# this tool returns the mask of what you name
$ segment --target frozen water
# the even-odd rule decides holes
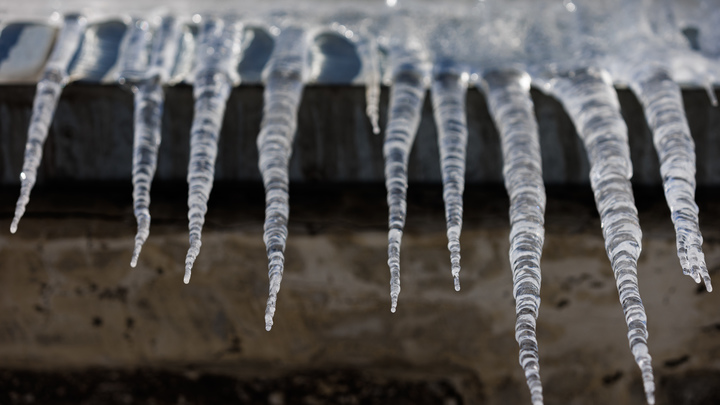
[[[409,156],[419,124],[429,75],[428,57],[426,49],[410,19],[406,15],[393,22],[389,53],[392,85],[388,118],[383,149],[385,161],[385,180],[389,210],[388,256],[391,278],[391,313],[396,311],[400,287],[400,248],[407,211],[406,197],[408,185],[407,169]]]
[[[138,226],[131,262],[132,267],[136,266],[141,249],[149,234],[151,218],[149,210],[151,185],[157,166],[157,157],[161,139],[161,128],[164,99],[163,84],[169,80],[176,56],[182,31],[181,26],[176,18],[168,16],[163,18],[152,39],[149,65],[141,74],[142,78],[134,89],[135,105],[134,124],[133,159],[132,175],[134,212]]]
[[[431,89],[433,109],[438,132],[438,143],[440,152],[443,189],[447,227],[448,246],[451,256],[451,270],[454,281],[454,287],[456,291],[460,290],[459,274],[460,270],[460,235],[462,227],[463,202],[462,198],[465,184],[465,170],[467,139],[467,130],[465,100],[469,73],[451,60],[436,62]]]
[[[390,271],[391,312],[396,311],[400,287],[400,249],[407,213],[408,161],[419,124],[426,91],[430,87],[438,134],[452,275],[459,290],[460,251],[467,131],[464,98],[469,83],[481,86],[501,137],[506,189],[510,198],[510,255],[516,304],[516,336],[520,349],[520,360],[535,405],[543,402],[536,325],[540,302],[540,260],[544,238],[545,189],[543,185],[537,128],[528,91],[530,71],[536,84],[559,98],[572,118],[590,158],[592,186],[628,330],[631,351],[641,370],[648,402],[654,402],[654,384],[647,344],[647,322],[637,284],[637,263],[641,248],[641,233],[629,180],[632,173],[626,134],[613,84],[629,84],[643,105],[661,164],[661,173],[676,232],[678,255],[684,272],[712,289],[703,253],[695,194],[695,154],[677,83],[705,87],[714,102],[713,84],[720,79],[720,13],[717,0],[699,0],[690,6],[676,7],[670,2],[604,0],[594,1],[543,1],[509,0],[504,3],[465,1],[438,4],[428,1],[392,1],[343,15],[333,2],[307,2],[302,14],[273,3],[248,12],[248,5],[237,5],[244,18],[191,15],[185,4],[175,9],[192,17],[188,27],[178,18],[157,19],[127,10],[148,10],[148,6],[132,0],[110,19],[99,13],[87,28],[85,18],[68,14],[38,85],[21,177],[21,193],[10,231],[15,232],[35,182],[43,145],[62,87],[70,80],[120,81],[135,90],[135,131],[133,157],[133,200],[138,229],[131,263],[134,267],[150,227],[150,187],[156,167],[164,99],[163,84],[185,81],[194,85],[195,107],[188,174],[189,241],[184,280],[187,284],[199,251],[226,102],[232,87],[238,84],[244,24],[251,21],[274,40],[274,49],[262,77],[265,85],[263,122],[257,141],[260,168],[267,196],[264,236],[268,258],[269,292],[265,316],[266,329],[271,329],[283,273],[289,211],[288,172],[300,101],[305,83],[325,76],[308,77],[308,54],[322,19],[352,44],[362,65],[351,84],[366,84],[366,112],[375,133],[380,132],[380,81],[392,85],[383,149],[388,207],[388,264]],[[6,65],[19,72],[17,60],[0,62],[0,81]],[[699,30],[694,44],[685,28]],[[127,14],[146,17],[129,19]]]
[[[712,289],[702,250],[702,237],[699,229],[698,208],[695,202],[695,154],[694,145],[684,112],[680,89],[673,76],[681,77],[688,74],[706,79],[710,73],[711,65],[697,52],[689,47],[686,39],[677,27],[677,19],[673,13],[670,2],[663,1],[655,4],[637,2],[628,7],[623,16],[612,12],[612,8],[585,11],[587,42],[593,42],[597,58],[610,68],[615,76],[629,84],[643,106],[648,124],[653,133],[654,142],[661,165],[660,169],[667,201],[672,213],[672,219],[676,230],[678,255],[684,273],[691,276],[698,284],[703,279],[708,290]],[[594,36],[610,37],[613,41],[591,41]],[[607,0],[603,2],[606,7],[617,3]],[[709,92],[714,98],[714,92]]]
[[[381,131],[379,124],[379,109],[381,89],[381,74],[379,62],[378,47],[377,43],[373,38],[369,38],[360,45],[358,45],[358,52],[361,56],[365,70],[366,100],[366,113],[370,120],[374,133],[378,135]]]
[[[193,91],[195,100],[193,124],[191,130],[191,146],[187,180],[189,187],[188,203],[189,235],[190,246],[186,255],[184,283],[189,283],[193,265],[201,248],[201,234],[205,219],[209,197],[212,189],[219,138],[227,100],[231,89],[239,80],[237,68],[241,54],[242,23],[234,18],[221,18],[210,16],[203,20],[197,51],[197,64],[194,75]]]
[[[542,175],[542,168],[538,128],[533,109],[533,103],[530,97],[530,78],[526,73],[511,69],[487,72],[482,79],[481,86],[487,98],[490,111],[500,134],[503,154],[505,186],[510,198],[510,210],[509,215],[511,224],[509,256],[513,274],[513,294],[516,301],[516,313],[515,336],[520,348],[520,363],[523,368],[531,394],[533,405],[543,404],[542,386],[539,370],[539,358],[536,323],[540,304],[541,271],[540,262],[544,240],[544,215],[546,198]]]
[[[259,166],[265,188],[266,198],[266,217],[264,227],[264,239],[268,258],[269,294],[265,314],[266,330],[271,330],[279,291],[284,269],[284,254],[288,232],[287,225],[289,214],[289,182],[288,167],[297,125],[297,114],[307,74],[307,60],[309,39],[305,29],[298,26],[289,26],[282,29],[277,37],[275,46],[265,74],[264,107],[260,133],[257,140],[259,155]]]
[[[631,82],[631,87],[643,106],[648,124],[653,133],[654,144],[658,154],[665,194],[676,233],[677,252],[684,274],[691,276],[697,283],[704,282],[707,290],[712,292],[712,287],[702,248],[703,239],[699,228],[698,207],[695,201],[695,147],[684,112],[682,98],[679,86],[672,80],[665,69],[655,64],[638,68]]]
[[[355,50],[362,64],[362,69],[359,75],[366,88],[366,113],[373,129],[373,133],[377,134],[381,131],[379,125],[379,108],[382,76],[380,63],[379,46],[376,34],[378,24],[377,19],[361,10],[347,10],[338,14],[333,14],[330,19],[334,30],[355,44]]]
[[[585,68],[561,74],[552,79],[550,90],[562,103],[574,123],[579,136],[583,140],[591,165],[590,179],[600,217],[607,254],[613,270],[620,299],[628,328],[628,338],[632,354],[641,370],[646,396],[649,404],[654,404],[655,387],[652,367],[647,345],[647,318],[640,295],[637,276],[637,262],[642,248],[641,241],[642,236],[630,181],[632,173],[626,126],[622,118],[618,99],[607,72],[592,68]]]
[[[15,233],[29,201],[31,191],[37,179],[37,171],[42,158],[43,148],[58,101],[63,88],[68,83],[68,67],[77,50],[83,35],[86,23],[85,17],[78,15],[67,15],[65,19],[51,54],[44,69],[43,75],[38,84],[33,106],[33,110],[28,135],[22,171],[20,175],[21,189],[13,219],[10,228],[11,233]]]

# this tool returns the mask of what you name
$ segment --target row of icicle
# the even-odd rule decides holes
[[[407,214],[408,160],[421,117],[426,90],[429,85],[439,142],[451,270],[455,288],[460,291],[460,241],[467,138],[465,96],[469,83],[469,68],[451,59],[434,60],[409,17],[395,20],[388,50],[388,70],[391,77],[390,102],[383,149],[389,214],[388,252],[392,312],[396,311],[400,289],[400,246]],[[645,312],[640,298],[637,279],[637,262],[641,249],[641,234],[630,181],[632,173],[627,131],[608,72],[591,66],[555,74],[546,89],[563,103],[585,145],[591,164],[591,184],[603,226],[602,230],[628,328],[629,346],[642,372],[648,403],[654,403],[654,387]],[[534,405],[543,404],[536,326],[540,302],[540,261],[544,239],[544,216],[546,196],[542,178],[539,136],[530,95],[531,76],[518,68],[486,70],[476,83],[485,96],[501,138],[505,183],[510,200],[510,256],[516,305],[516,339],[520,348],[520,363],[525,372]],[[269,295],[265,315],[266,330],[271,329],[283,272],[289,213],[288,192],[289,183],[288,168],[296,128],[298,108],[307,76],[308,31],[302,24],[284,24],[275,36],[275,46],[264,76],[265,85],[263,118],[258,138],[259,164],[266,193],[266,215],[264,237],[269,264]],[[207,16],[200,25],[193,82],[195,103],[188,174],[189,249],[186,257],[184,283],[188,283],[201,246],[201,234],[213,181],[219,136],[229,92],[242,81],[236,69],[242,55],[243,23],[241,19]],[[661,174],[677,235],[677,250],[683,272],[712,289],[702,250],[695,193],[695,163],[694,146],[684,113],[679,88],[662,66],[634,66],[631,87],[643,105],[661,164]],[[183,21],[167,16],[153,30],[146,21],[135,20],[124,39],[120,80],[133,86],[135,98],[135,122],[132,173],[134,210],[138,225],[131,265],[135,267],[150,226],[150,188],[156,167],[164,99],[163,85],[167,83],[178,54]],[[68,66],[81,41],[87,20],[80,15],[67,15],[37,88],[21,176],[21,191],[10,232],[15,233],[36,180],[42,149],[62,89],[68,80]],[[379,132],[380,69],[376,41],[368,35],[356,42],[367,80],[367,111],[375,133]],[[143,61],[143,49],[151,50]]]

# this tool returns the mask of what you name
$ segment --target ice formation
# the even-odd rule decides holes
[[[380,111],[381,75],[379,63],[378,46],[376,41],[371,37],[363,41],[362,45],[358,45],[358,53],[362,55],[363,65],[366,71],[365,75],[366,95],[366,113],[370,120],[374,134],[380,134],[381,131],[379,123]]]
[[[37,179],[37,171],[42,158],[43,148],[58,101],[63,88],[68,83],[68,67],[81,42],[87,20],[83,15],[72,14],[65,17],[54,47],[45,67],[42,78],[38,82],[25,152],[22,172],[20,173],[21,189],[14,216],[10,228],[11,233],[15,233],[29,201],[31,191]]]
[[[465,184],[465,169],[467,140],[468,136],[467,131],[465,100],[469,73],[450,61],[436,64],[431,90],[433,108],[438,134],[438,143],[440,152],[442,177],[447,226],[448,248],[451,255],[451,270],[454,281],[454,287],[456,291],[460,291],[460,282],[459,278],[460,266],[460,234],[462,227],[463,202],[462,198]]]
[[[642,247],[641,241],[642,235],[630,181],[632,174],[627,128],[621,115],[619,102],[608,72],[594,68],[584,68],[559,74],[553,78],[549,91],[560,100],[574,123],[577,131],[586,148],[591,166],[590,180],[601,222],[606,249],[615,277],[620,300],[628,328],[628,338],[633,356],[641,370],[646,395],[649,404],[654,404],[655,387],[651,362],[647,344],[647,318],[640,295],[637,277],[637,263]]]
[[[409,16],[400,16],[393,24],[389,51],[391,82],[390,102],[383,149],[385,161],[385,180],[389,210],[388,256],[391,278],[391,313],[396,311],[400,289],[400,248],[407,211],[406,199],[408,184],[407,171],[409,156],[419,124],[429,75],[429,66],[427,51]]]
[[[131,262],[131,266],[135,268],[143,245],[148,238],[151,219],[149,210],[151,185],[157,166],[157,157],[161,139],[161,128],[164,99],[164,93],[163,84],[168,82],[174,65],[182,31],[182,27],[176,18],[168,16],[162,19],[160,25],[155,30],[151,45],[150,59],[146,69],[140,76],[134,90],[135,103],[132,177],[134,212],[138,226]]]
[[[260,133],[257,140],[259,155],[259,168],[262,175],[266,196],[266,215],[264,227],[264,237],[268,258],[269,294],[265,314],[266,330],[271,330],[279,291],[284,269],[284,254],[288,232],[287,225],[289,214],[289,178],[288,169],[297,122],[297,114],[307,73],[308,38],[306,30],[299,26],[291,25],[280,29],[265,75],[264,107]]]
[[[530,78],[527,73],[513,69],[488,71],[483,77],[481,86],[487,98],[490,111],[500,134],[503,154],[505,186],[510,198],[510,259],[513,275],[513,295],[516,301],[516,315],[515,336],[520,348],[520,363],[523,368],[531,394],[533,405],[543,404],[542,385],[539,372],[539,357],[536,325],[540,304],[541,269],[540,262],[544,240],[544,215],[546,198],[543,180],[538,128],[533,109],[533,103],[530,97]]]
[[[191,146],[187,180],[189,187],[188,203],[189,237],[190,244],[185,261],[184,283],[189,283],[193,265],[201,248],[201,234],[205,219],[209,197],[212,190],[219,138],[227,100],[231,90],[240,80],[237,70],[241,54],[241,40],[243,32],[243,25],[238,19],[231,17],[222,18],[214,16],[206,16],[203,21],[198,42],[196,67],[194,73],[193,91],[195,100],[194,115],[191,131]]]
[[[677,253],[684,274],[691,276],[697,283],[704,282],[708,292],[713,289],[702,249],[703,239],[699,228],[698,207],[695,201],[695,152],[694,144],[684,112],[682,98],[679,86],[671,79],[666,69],[655,65],[638,69],[631,82],[631,88],[643,105],[648,124],[653,133],[653,139],[660,163],[660,167],[667,203],[670,208],[676,233]]]
[[[138,225],[131,264],[134,268],[150,229],[150,186],[156,169],[164,98],[163,85],[184,81],[193,84],[195,103],[188,171],[189,247],[185,263],[185,283],[199,252],[225,106],[231,89],[240,83],[239,68],[245,26],[251,22],[275,41],[262,77],[265,87],[262,125],[257,141],[260,169],[266,193],[264,236],[268,258],[269,294],[265,315],[266,330],[272,327],[283,272],[289,210],[289,167],[303,87],[312,80],[308,66],[314,35],[322,29],[320,20],[353,44],[362,67],[352,83],[366,85],[366,112],[374,132],[380,133],[380,82],[391,86],[383,150],[388,209],[388,259],[392,313],[396,311],[400,289],[400,247],[407,214],[408,160],[420,122],[426,91],[430,88],[440,151],[449,248],[455,289],[459,290],[460,248],[467,137],[465,97],[468,86],[481,87],[501,137],[505,184],[510,200],[510,255],[516,311],[515,335],[533,404],[543,404],[536,324],[539,310],[545,200],[537,125],[529,92],[531,82],[561,100],[587,150],[591,165],[591,184],[602,223],[602,230],[627,324],[631,351],[641,370],[648,402],[654,402],[654,383],[647,343],[647,321],[637,284],[637,263],[641,250],[641,234],[630,182],[632,174],[627,135],[613,84],[628,84],[642,104],[661,164],[661,174],[677,237],[677,250],[683,272],[712,289],[704,257],[695,196],[695,148],[683,110],[680,83],[709,88],[720,79],[720,12],[716,0],[699,0],[695,6],[676,9],[669,2],[572,1],[542,1],[509,0],[502,7],[491,1],[458,1],[440,5],[425,0],[389,1],[349,11],[327,2],[312,2],[295,10],[272,3],[253,9],[237,4],[237,10],[189,18],[186,8],[175,9],[177,17],[128,18],[125,10],[118,20],[129,26],[121,40],[99,38],[99,28],[86,28],[86,17],[67,13],[37,87],[21,178],[21,191],[11,229],[14,234],[35,183],[45,138],[62,88],[70,80],[116,81],[132,87],[135,94],[135,129],[132,172],[134,211]],[[117,68],[95,69],[108,51],[120,54]],[[683,34],[684,27],[699,27],[695,41]]]
[[[330,15],[331,27],[339,34],[352,41],[355,45],[355,50],[362,64],[362,69],[358,77],[366,86],[366,112],[374,133],[378,135],[381,131],[379,124],[379,108],[382,78],[380,64],[379,45],[375,33],[377,20],[369,17],[367,13],[357,10],[348,10],[348,11]]]
[[[589,36],[607,36],[613,40],[587,47],[594,50],[594,56],[603,59],[615,77],[627,83],[642,104],[648,125],[653,134],[654,145],[659,157],[661,175],[667,201],[676,233],[677,251],[683,272],[693,278],[697,283],[704,282],[708,291],[713,290],[702,250],[702,238],[699,227],[698,208],[695,202],[695,148],[684,111],[680,88],[673,76],[677,76],[678,80],[687,79],[687,75],[698,77],[701,85],[705,88],[713,75],[711,64],[696,51],[687,46],[687,39],[676,29],[677,23],[668,1],[656,4],[644,3],[634,3],[628,7],[625,15],[617,16],[609,10],[587,10],[587,20],[601,22],[589,26]],[[716,104],[711,85],[709,93],[712,104]]]

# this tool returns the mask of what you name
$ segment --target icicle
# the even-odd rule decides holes
[[[297,114],[307,73],[308,38],[304,29],[297,27],[289,27],[282,30],[276,39],[276,43],[265,74],[264,107],[260,133],[257,140],[259,155],[259,166],[263,179],[266,196],[266,214],[264,228],[264,239],[268,258],[269,294],[265,314],[266,330],[271,330],[279,291],[284,269],[284,254],[288,230],[287,225],[289,213],[289,199],[288,195],[289,183],[288,167],[297,125]]]
[[[381,80],[380,65],[378,53],[378,46],[376,40],[371,37],[362,42],[358,47],[358,52],[363,60],[364,78],[366,89],[366,113],[371,123],[374,134],[379,134],[381,130],[379,126],[379,108],[381,89]]]
[[[148,238],[151,219],[149,209],[151,183],[156,170],[158,150],[161,140],[161,125],[164,101],[164,93],[162,85],[169,79],[177,54],[182,29],[174,17],[164,17],[160,26],[156,31],[152,40],[149,65],[144,79],[140,82],[135,91],[134,135],[132,172],[134,212],[138,226],[131,263],[131,267],[136,267],[139,255],[145,242]]]
[[[540,303],[541,268],[540,263],[544,241],[544,216],[546,197],[543,179],[538,129],[529,92],[531,79],[526,73],[513,70],[503,70],[486,73],[481,84],[487,98],[490,111],[502,140],[505,185],[510,199],[510,261],[513,273],[513,292],[516,303],[516,315],[515,336],[520,348],[520,363],[525,373],[533,405],[543,405],[542,385],[539,370],[539,358],[536,325]]]
[[[241,54],[241,42],[243,27],[239,21],[210,17],[202,25],[198,47],[197,64],[194,74],[193,92],[195,100],[193,124],[191,130],[191,138],[190,159],[187,180],[189,185],[188,208],[190,246],[186,257],[184,283],[189,283],[192,267],[201,247],[201,234],[204,223],[208,200],[213,186],[214,171],[219,139],[226,103],[233,85],[239,81],[237,68]]]
[[[37,171],[42,158],[43,148],[55,110],[63,88],[68,83],[68,67],[80,44],[86,24],[85,17],[78,15],[67,15],[64,20],[64,24],[60,31],[51,54],[44,69],[43,75],[38,84],[33,104],[33,110],[29,127],[22,171],[20,175],[21,183],[21,189],[14,216],[10,228],[11,233],[15,233],[29,201],[31,191],[37,179]]]
[[[467,130],[465,102],[467,87],[468,73],[464,71],[455,63],[450,60],[436,64],[431,90],[434,115],[438,133],[438,142],[440,153],[443,188],[447,226],[448,247],[451,257],[451,268],[455,290],[460,291],[459,273],[460,269],[460,243],[459,239],[462,227],[463,197],[465,178],[466,149],[468,136]]]
[[[667,203],[671,210],[672,218],[676,233],[677,252],[684,274],[691,276],[698,283],[704,281],[707,291],[713,290],[702,250],[703,239],[699,230],[698,207],[695,201],[695,148],[683,107],[682,95],[679,87],[672,79],[665,69],[657,65],[642,66],[634,73],[631,88],[643,105],[648,124],[653,133],[654,144],[658,154]]]
[[[621,116],[619,102],[610,78],[606,72],[593,69],[580,69],[552,79],[551,91],[561,101],[572,120],[587,150],[591,166],[590,180],[601,221],[607,254],[610,259],[627,325],[630,348],[641,371],[648,404],[654,404],[654,393],[655,387],[651,362],[647,344],[647,318],[639,292],[637,274],[637,261],[641,251],[641,232],[630,180],[632,173],[626,126]]]
[[[357,55],[360,59],[362,68],[356,79],[361,80],[365,87],[366,105],[366,114],[371,124],[373,133],[377,135],[381,130],[379,126],[379,107],[382,81],[380,63],[379,50],[376,35],[376,30],[373,26],[377,24],[374,18],[360,11],[350,9],[337,14],[333,14],[331,20],[331,26],[335,31],[354,42]]]
[[[408,185],[408,176],[407,171],[409,154],[413,144],[419,124],[425,95],[428,76],[427,56],[423,43],[408,30],[397,32],[393,37],[390,52],[392,71],[392,83],[388,120],[386,128],[383,150],[385,162],[385,179],[389,212],[388,261],[391,277],[391,313],[396,311],[400,287],[400,248],[407,210],[406,196]],[[394,21],[399,25],[402,21]],[[408,22],[404,20],[408,29]]]
[[[718,105],[718,100],[715,93],[714,85],[712,81],[713,80],[707,80],[704,85],[703,87],[704,87],[708,96],[708,98],[710,102],[713,107],[717,107]]]

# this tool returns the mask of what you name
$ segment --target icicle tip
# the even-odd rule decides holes
[[[15,219],[14,218],[10,226],[10,230],[11,234],[15,234],[17,230],[19,221]]]
[[[379,135],[381,131],[381,130],[378,123],[376,119],[373,119],[372,122],[373,132],[375,135]]]
[[[454,288],[456,292],[459,292],[461,289],[460,283],[459,276],[455,275],[457,276],[454,276]]]
[[[712,82],[708,82],[705,87],[708,97],[710,102],[713,107],[717,107],[718,105],[718,100],[715,94],[714,88]]]
[[[710,277],[708,276],[704,276],[703,279],[707,292],[712,292],[713,290],[713,289]]]
[[[133,253],[131,260],[130,266],[134,269],[137,265],[137,264],[142,247],[142,245],[140,244],[136,244]]]
[[[265,330],[269,332],[272,328],[274,324],[274,319],[273,321],[274,315],[274,309],[266,308],[265,321]]]
[[[653,386],[652,390],[646,391],[646,398],[648,405],[654,405],[655,403],[654,388]]]
[[[190,247],[186,256],[185,264],[185,268],[184,283],[187,284],[189,283],[191,276],[193,265],[199,251],[201,243],[199,239],[191,239]]]

